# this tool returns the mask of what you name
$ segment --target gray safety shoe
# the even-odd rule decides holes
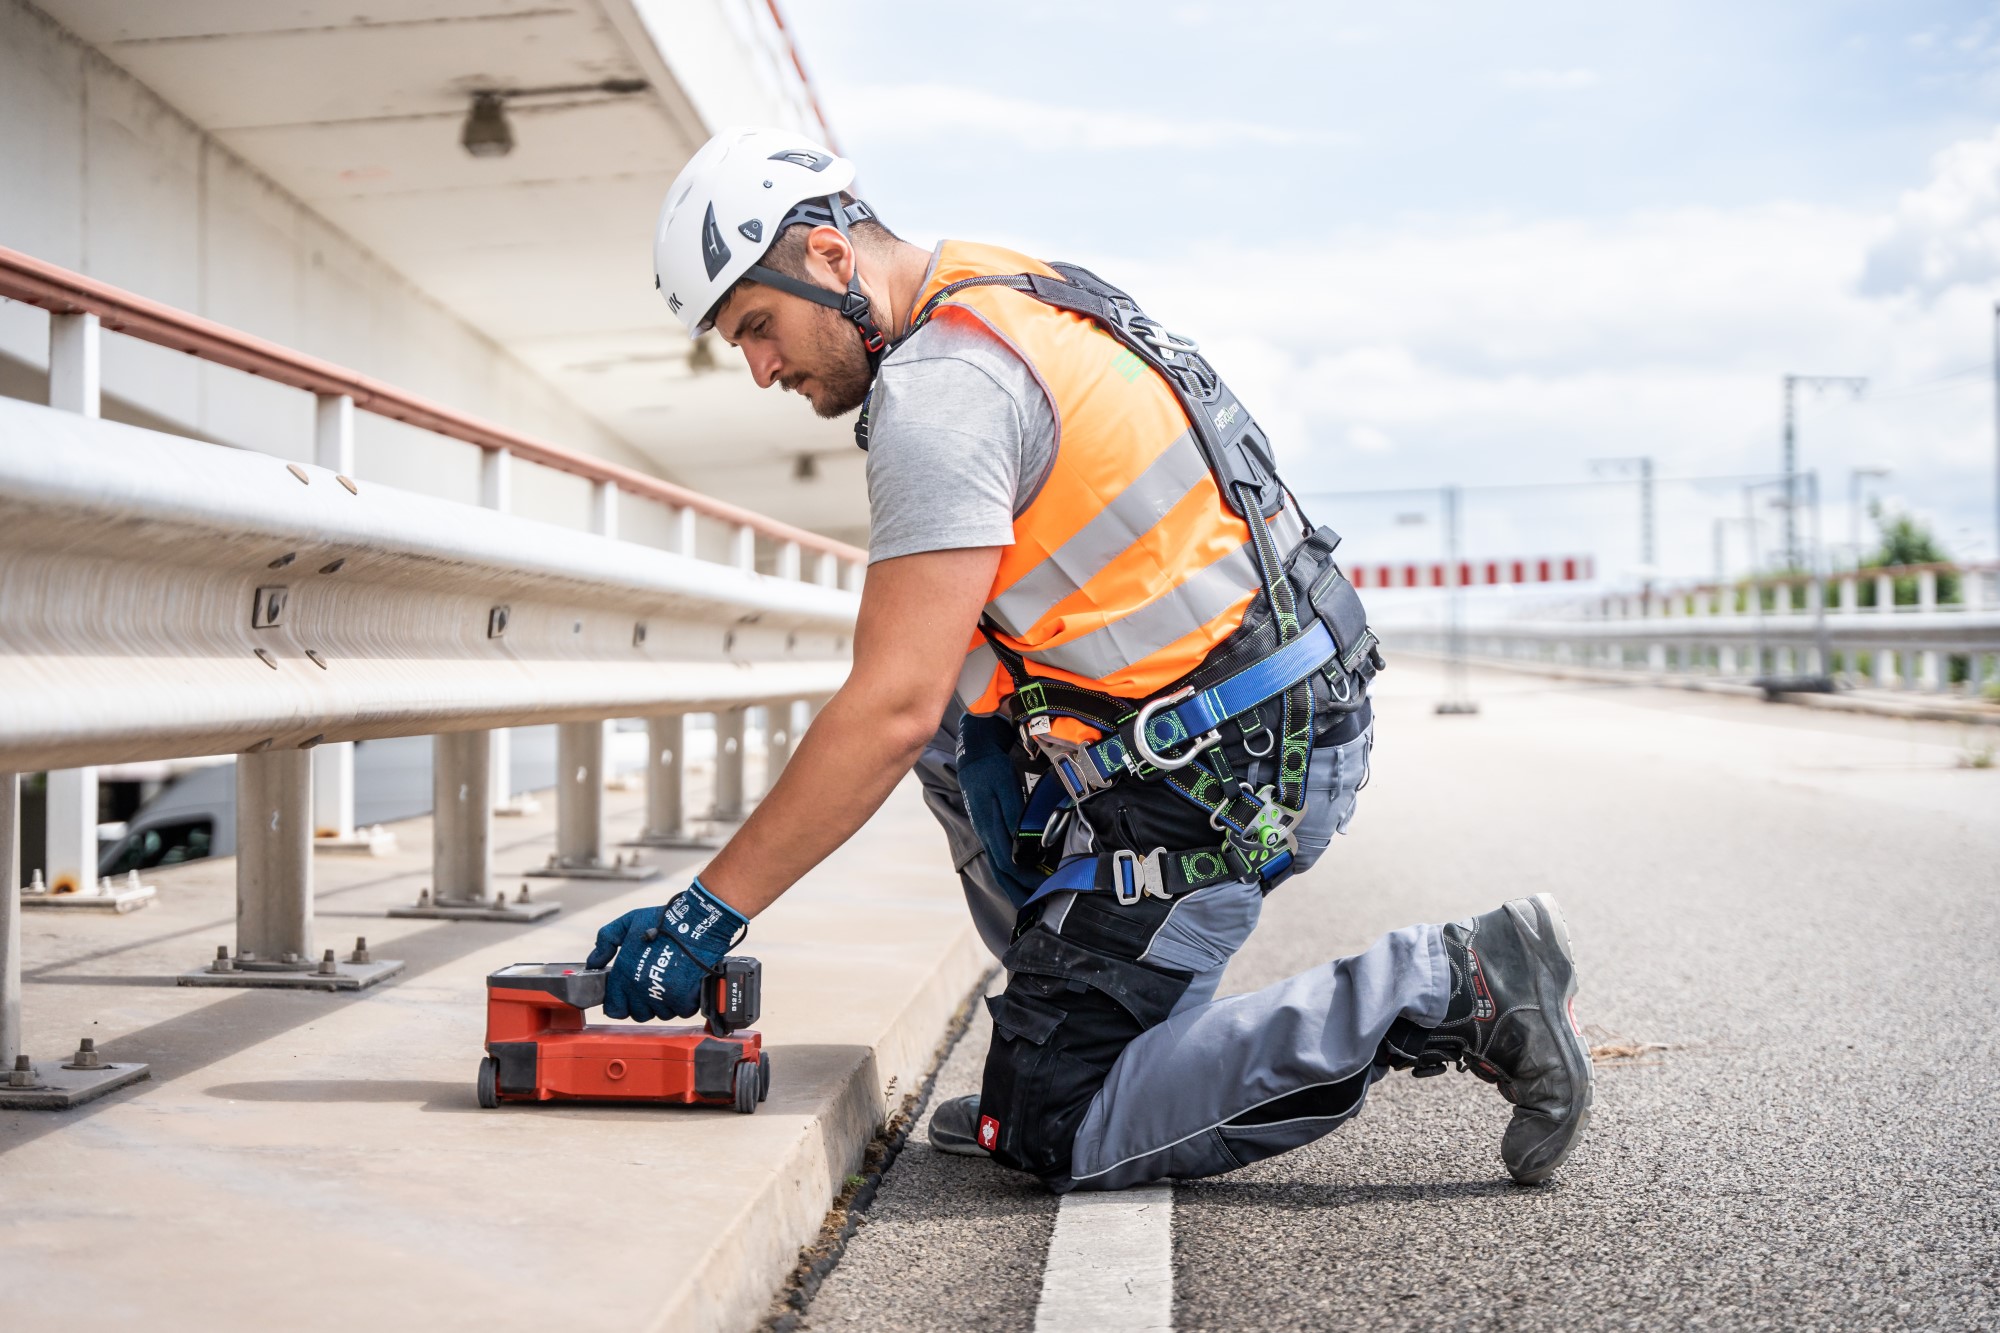
[[[1384,1044],[1385,1062],[1421,1077],[1444,1072],[1453,1063],[1496,1086],[1515,1109],[1503,1138],[1501,1154],[1510,1176],[1519,1183],[1535,1185],[1554,1173],[1581,1140],[1592,1105],[1592,1068],[1588,1049],[1572,1011],[1577,979],[1566,926],[1552,894],[1510,901],[1495,911],[1442,927],[1446,951],[1454,973],[1452,998],[1445,1022],[1430,1030],[1399,1023]]]
[[[940,1152],[973,1157],[990,1157],[990,1151],[980,1141],[980,1098],[977,1093],[943,1101],[937,1108],[931,1119],[928,1135],[929,1144]]]

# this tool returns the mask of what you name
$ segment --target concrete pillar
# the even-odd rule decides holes
[[[241,754],[237,761],[236,826],[237,832],[238,952],[266,963],[306,965],[313,955],[311,768],[309,751],[289,749]]]
[[[719,710],[714,716],[715,746],[713,818],[726,821],[740,820],[744,813],[744,755],[746,708]]]
[[[433,737],[433,901],[439,905],[486,903],[492,879],[492,805],[490,781],[492,750],[489,732],[472,731],[439,734]]]
[[[684,786],[685,718],[681,713],[647,718],[648,752],[646,776],[647,812],[643,839],[677,840],[684,837]]]
[[[0,772],[0,1079],[11,1069],[22,1048],[20,949],[19,773]]]
[[[603,828],[604,727],[600,721],[560,723],[557,741],[557,865],[561,867],[597,865],[602,862]]]

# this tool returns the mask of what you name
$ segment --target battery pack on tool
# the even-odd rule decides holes
[[[503,1102],[630,1101],[726,1106],[751,1114],[768,1093],[771,1072],[760,1034],[747,1028],[759,1018],[762,967],[755,958],[729,957],[704,985],[700,1000],[704,1026],[586,1025],[583,1012],[604,1003],[606,972],[574,963],[516,964],[488,975],[486,1055],[479,1068],[477,1087],[480,1105],[491,1108]]]

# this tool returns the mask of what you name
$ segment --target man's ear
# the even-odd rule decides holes
[[[837,287],[844,289],[854,275],[855,254],[851,243],[836,229],[828,224],[812,228],[806,240],[806,258],[809,271],[818,276],[818,270],[824,269],[824,276],[831,278]]]

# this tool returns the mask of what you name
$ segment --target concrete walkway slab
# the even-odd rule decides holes
[[[770,1100],[754,1115],[681,1107],[543,1106],[478,1109],[473,1084],[483,1040],[484,975],[511,962],[581,959],[602,921],[670,894],[700,866],[700,853],[653,853],[668,875],[652,885],[553,883],[537,889],[565,911],[534,926],[385,919],[428,881],[429,820],[398,824],[400,850],[379,860],[319,859],[318,946],[347,950],[363,934],[375,956],[406,959],[405,976],[359,996],[185,989],[173,977],[232,938],[234,866],[227,860],[162,870],[156,909],[127,918],[33,916],[24,921],[26,1031],[31,1052],[54,1056],[90,1034],[108,1059],[150,1061],[153,1080],[71,1113],[0,1112],[0,1280],[10,1324],[96,1329],[353,1328],[691,1330],[753,1326],[886,1112],[921,1080],[952,1012],[990,964],[968,922],[944,846],[910,781],[857,839],[754,925],[744,949],[765,963],[764,1031],[774,1070]],[[544,860],[552,838],[553,800],[542,815],[501,824],[498,865],[525,869]],[[613,837],[637,832],[642,799],[607,797]]]

